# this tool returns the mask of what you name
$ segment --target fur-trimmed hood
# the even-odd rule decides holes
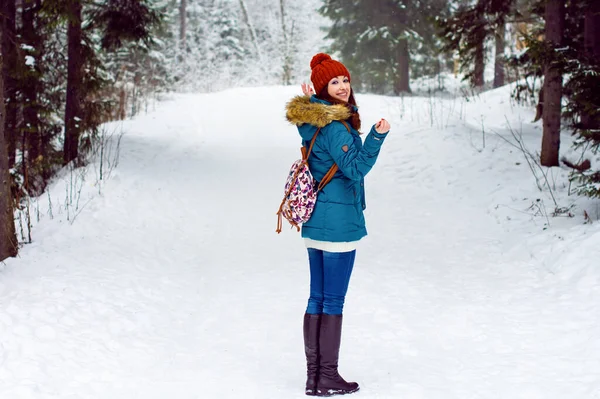
[[[315,97],[301,96],[296,96],[286,104],[286,117],[289,122],[297,126],[308,124],[317,127],[324,127],[333,121],[342,121],[350,118],[351,114],[350,110],[346,106],[339,104],[330,104]]]

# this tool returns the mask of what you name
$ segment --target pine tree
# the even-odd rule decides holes
[[[415,25],[422,27],[418,34],[413,36],[410,43],[411,51],[410,76],[417,78],[423,76],[438,76],[445,70],[452,70],[453,66],[453,62],[452,57],[448,54],[441,51],[444,43],[439,36],[439,21],[445,19],[449,14],[449,10],[446,0],[439,0],[437,3],[432,0],[429,1],[430,5],[434,9],[428,9],[418,17],[424,19]],[[443,86],[440,80],[439,89]]]
[[[584,53],[586,63],[589,67],[591,73],[585,74],[594,80],[586,82],[589,84],[583,86],[589,88],[598,87],[600,76],[599,70],[600,66],[600,2],[588,0],[584,12]],[[583,129],[600,129],[600,102],[598,96],[595,96],[582,101],[584,108],[581,113],[581,124]]]
[[[64,129],[64,115],[66,99],[66,86],[67,66],[64,61],[66,57],[65,50],[67,46],[67,28],[56,15],[45,8],[52,3],[48,0],[35,0],[33,7],[23,7],[23,25],[21,29],[22,45],[27,61],[21,79],[21,85],[28,94],[22,103],[24,123],[23,135],[37,130],[27,142],[39,140],[39,157],[34,149],[31,153],[27,152],[24,166],[18,169],[28,168],[28,180],[23,182],[22,192],[38,196],[44,189],[49,179],[62,166],[63,158],[62,149],[53,144],[61,140]],[[26,31],[29,24],[34,24],[34,31]]]
[[[261,85],[288,83],[298,83],[310,74],[309,63],[311,55],[324,49],[324,40],[314,33],[329,21],[314,13],[321,0],[290,1],[284,0],[186,0],[186,19],[185,46],[181,46],[181,0],[168,0],[165,15],[170,29],[160,38],[168,67],[166,74],[173,83],[173,90],[212,91],[234,86]]]
[[[333,0],[326,0],[320,12],[334,22],[326,37],[333,40],[331,48],[334,52],[339,52],[342,60],[352,72],[353,86],[379,93],[392,92],[396,94],[410,91],[410,71],[411,57],[415,49],[430,45],[435,46],[437,41],[428,39],[434,36],[435,29],[434,18],[444,16],[447,5],[445,2],[431,0],[416,2],[400,0],[379,0],[372,2]],[[433,57],[433,64],[437,64],[437,57]]]
[[[287,19],[286,4],[285,0],[280,0],[280,15],[281,19],[282,43],[282,51],[283,55],[282,60],[283,65],[282,82],[285,85],[290,85],[291,83],[293,71],[293,63],[291,54],[292,52],[292,45],[290,36],[293,32],[293,26],[291,31],[289,33],[286,25]]]
[[[81,122],[83,118],[83,114],[82,110],[83,106],[82,102],[85,97],[83,90],[83,70],[85,61],[83,57],[82,46],[82,5],[81,0],[67,0],[68,30],[67,34],[68,42],[68,61],[67,92],[65,114],[65,132],[63,156],[63,165],[77,159],[79,152],[79,141],[81,133]]]
[[[20,160],[24,176],[27,176],[25,189],[32,194],[41,194],[45,186],[45,172],[47,152],[43,144],[40,117],[41,110],[39,104],[40,80],[42,73],[41,61],[43,40],[42,33],[44,29],[42,20],[39,16],[41,5],[41,0],[22,0],[22,25],[20,31],[20,35],[22,42],[20,46],[24,60],[22,71],[19,77],[19,84],[22,89],[22,121],[18,136],[22,137],[24,159]]]
[[[600,3],[590,0],[575,4],[571,4],[572,14],[567,20],[567,27],[574,31],[573,49],[565,53],[564,72],[568,77],[564,89],[567,102],[565,117],[570,123],[578,137],[574,144],[576,148],[586,148],[593,154],[597,154],[600,148],[600,94],[597,89],[600,85]],[[600,171],[592,168],[588,159],[577,165],[569,165],[573,167],[571,179],[580,182],[576,192],[585,195],[600,198]]]
[[[2,50],[4,63],[2,82],[7,84],[6,108],[3,140],[8,139],[7,152],[8,165],[1,171],[10,170],[11,178],[2,180],[10,189],[15,206],[21,209],[24,205],[23,198],[29,195],[39,195],[54,172],[64,164],[73,161],[84,162],[83,154],[92,148],[100,124],[117,117],[115,110],[119,105],[119,97],[124,91],[116,87],[118,79],[125,75],[138,83],[134,89],[139,95],[136,107],[144,96],[167,85],[162,79],[165,74],[164,62],[158,52],[152,50],[157,48],[151,37],[159,24],[161,11],[151,0],[108,0],[100,2],[89,0],[11,0],[2,2],[1,16]],[[128,62],[133,72],[120,75],[124,62]],[[62,141],[65,146],[61,149],[55,144]],[[126,52],[116,53],[126,47]],[[3,200],[7,198],[2,190]]]
[[[594,0],[535,0],[529,4],[528,14],[531,20],[536,22],[530,32],[525,35],[528,48],[510,61],[525,73],[525,77],[544,75],[544,86],[540,93],[540,104],[538,104],[538,116],[543,118],[544,128],[541,163],[548,166],[558,166],[561,127],[568,129],[578,136],[574,143],[575,148],[585,148],[596,154],[600,145],[600,136],[598,126],[593,123],[600,118],[600,94],[596,88],[600,86],[600,55],[598,51],[600,36],[596,30],[600,4]],[[563,163],[573,168],[571,179],[582,183],[576,190],[581,194],[600,197],[600,173],[591,169],[590,159],[576,162],[562,158]],[[553,91],[548,99],[548,86]]]
[[[186,44],[187,24],[187,0],[180,0],[179,11],[179,47],[184,48]]]
[[[15,233],[14,216],[14,209],[11,190],[11,180],[9,172],[9,162],[4,132],[4,119],[5,113],[3,83],[0,79],[0,261],[17,255],[18,245]],[[2,67],[2,60],[0,57],[0,67]],[[4,36],[1,31],[0,36]]]
[[[496,88],[503,86],[505,82],[505,58],[504,53],[506,45],[505,37],[506,35],[506,24],[504,20],[500,20],[498,25],[494,36],[495,44],[494,74],[494,78],[493,87]]]
[[[15,160],[17,137],[17,117],[19,98],[19,94],[17,81],[18,69],[18,61],[16,27],[16,0],[5,0],[1,2],[0,16],[2,35],[2,50],[3,62],[2,75],[4,90],[5,115],[4,120],[4,130],[7,146],[9,167],[14,166]]]
[[[543,166],[559,166],[560,133],[562,109],[561,107],[562,91],[562,69],[558,63],[551,60],[545,64],[544,75],[544,87],[543,132],[540,161]],[[556,49],[562,45],[565,21],[565,0],[547,0],[545,11],[545,39],[552,52],[557,50]]]
[[[468,1],[461,1],[453,11],[451,17],[440,21],[441,31],[441,36],[445,42],[444,51],[457,53],[460,61],[460,69],[474,87],[482,87],[484,83],[484,74],[486,58],[485,44],[490,39],[494,39],[496,52],[494,63],[495,76],[494,81],[494,87],[498,87],[504,84],[504,55],[506,23],[507,18],[514,14],[514,0],[478,0],[474,4]]]
[[[221,81],[226,81],[234,82],[241,77],[241,73],[243,69],[244,57],[247,53],[242,45],[242,32],[240,31],[237,19],[233,16],[224,11],[224,5],[222,2],[212,9],[210,15],[211,21],[210,25],[214,31],[209,37],[209,50],[212,55],[209,62],[216,73],[216,78]]]
[[[307,80],[310,75],[310,60],[314,54],[327,49],[327,42],[324,38],[325,34],[314,34],[318,31],[321,32],[327,29],[330,20],[315,12],[322,4],[322,0],[305,0],[301,2],[285,0],[286,12],[286,27],[288,31],[288,49],[289,60],[291,64],[291,80],[292,84],[298,83]]]
[[[90,98],[102,85],[103,80],[99,74],[103,69],[98,55],[101,50],[112,52],[131,41],[150,41],[152,27],[160,22],[159,13],[145,0],[109,0],[105,3],[98,3],[88,0],[47,0],[47,12],[66,19],[68,27],[68,49],[67,94],[65,113],[65,135],[63,155],[63,163],[66,164],[79,158],[79,142],[82,132],[94,130],[102,120],[96,118],[102,113],[102,104],[86,104],[86,99]],[[99,32],[100,48],[94,47],[95,43],[89,33]],[[83,75],[83,68],[96,73]],[[86,25],[84,32],[83,21]]]

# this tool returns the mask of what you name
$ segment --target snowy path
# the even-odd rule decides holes
[[[283,104],[298,90],[290,88],[238,89],[209,95],[183,96],[160,105],[159,111],[126,124],[120,164],[101,196],[97,196],[72,225],[58,219],[41,221],[34,242],[22,251],[21,257],[0,268],[0,398],[124,398],[302,398],[304,377],[301,324],[307,294],[308,274],[304,250],[296,232],[273,233],[283,177],[299,151],[295,131],[283,120]],[[507,156],[500,143],[496,152],[479,154],[466,144],[458,120],[440,133],[422,115],[426,99],[411,99],[411,106],[403,109],[387,98],[366,96],[360,99],[364,126],[385,115],[394,125],[377,164],[367,179],[367,221],[370,234],[360,248],[346,306],[346,320],[341,359],[342,374],[361,383],[360,398],[463,399],[469,398],[518,399],[600,399],[600,272],[574,281],[547,268],[547,260],[560,256],[556,251],[535,252],[523,243],[535,236],[522,233],[535,223],[524,221],[509,227],[493,212],[494,198],[512,178],[525,180],[522,169],[504,169],[500,160]],[[544,235],[544,244],[561,245],[550,233]]]

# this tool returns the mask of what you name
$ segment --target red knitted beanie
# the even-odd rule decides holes
[[[310,64],[312,72],[311,73],[311,80],[313,84],[315,92],[318,95],[328,84],[331,79],[338,76],[347,76],[350,81],[350,74],[346,67],[340,62],[332,59],[328,54],[322,53],[317,53],[312,59]]]

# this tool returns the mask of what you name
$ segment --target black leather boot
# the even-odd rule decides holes
[[[303,326],[304,344],[307,363],[307,378],[305,391],[306,395],[315,396],[319,369],[319,335],[321,319],[321,314],[311,314],[305,313],[304,318]]]
[[[331,315],[323,314],[321,318],[321,325],[319,339],[319,347],[320,359],[319,376],[317,382],[317,396],[327,396],[348,394],[353,393],[359,390],[359,385],[355,382],[347,382],[338,374],[338,364],[339,352],[341,341],[342,319],[342,315]]]

